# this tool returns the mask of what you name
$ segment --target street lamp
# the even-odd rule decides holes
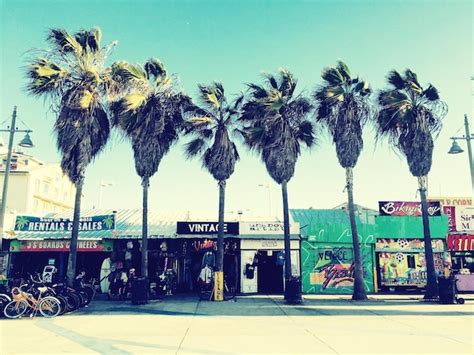
[[[269,218],[272,214],[271,207],[271,192],[270,185],[268,184],[260,184],[257,186],[266,188],[268,191],[268,212]]]
[[[471,184],[472,192],[474,192],[474,163],[472,155],[472,151],[471,142],[474,138],[474,135],[470,134],[469,125],[467,115],[464,116],[465,134],[461,137],[450,137],[453,141],[452,145],[448,153],[449,154],[458,154],[464,152],[464,151],[455,140],[466,140],[467,144],[469,164],[470,164]]]
[[[14,107],[12,117],[11,126],[7,127],[7,129],[0,129],[0,132],[9,132],[9,140],[5,172],[3,188],[1,205],[0,210],[0,253],[2,253],[2,243],[4,230],[4,226],[6,207],[8,191],[8,186],[9,178],[11,167],[11,161],[13,150],[13,145],[14,137],[15,133],[26,133],[25,137],[20,141],[19,146],[27,148],[33,147],[32,141],[29,135],[32,131],[28,129],[24,130],[21,130],[16,127],[17,109],[16,105]]]
[[[99,198],[98,208],[101,209],[102,200],[103,192],[103,188],[106,187],[110,187],[114,185],[114,183],[113,182],[109,182],[101,181],[100,185]]]

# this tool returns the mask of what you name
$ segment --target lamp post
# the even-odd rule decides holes
[[[449,154],[459,154],[465,151],[460,147],[456,141],[457,139],[461,140],[466,140],[467,144],[469,164],[470,165],[471,183],[472,192],[474,193],[474,163],[472,153],[471,140],[474,140],[474,135],[470,134],[469,123],[468,119],[466,114],[464,117],[465,135],[461,137],[450,137],[453,141],[452,145],[448,153]]]
[[[12,117],[11,126],[7,127],[7,129],[0,129],[0,132],[9,132],[9,141],[7,154],[7,158],[5,170],[1,205],[0,210],[0,254],[2,251],[2,245],[4,229],[4,225],[8,192],[8,186],[9,178],[11,167],[11,161],[13,150],[13,145],[14,137],[15,133],[26,133],[24,138],[20,141],[19,146],[27,148],[33,147],[32,141],[29,135],[32,131],[28,129],[24,130],[19,130],[16,126],[17,108],[18,107],[14,106]]]
[[[272,214],[271,207],[271,192],[270,185],[268,184],[260,184],[257,186],[266,188],[268,191],[268,210],[269,218]]]
[[[99,198],[98,209],[101,209],[102,200],[103,192],[103,188],[106,187],[110,187],[114,185],[114,183],[113,182],[109,182],[101,181],[100,185]]]

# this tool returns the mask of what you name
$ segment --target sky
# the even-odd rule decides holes
[[[52,129],[55,117],[43,100],[29,96],[25,91],[24,69],[31,49],[48,47],[45,40],[48,29],[60,27],[72,32],[97,26],[103,30],[103,44],[119,41],[107,63],[122,60],[141,64],[151,57],[162,59],[169,72],[176,74],[185,92],[196,98],[198,83],[222,82],[230,99],[246,88],[245,83],[262,81],[262,72],[276,72],[280,67],[288,68],[299,79],[297,91],[309,95],[321,81],[321,70],[342,58],[349,66],[352,73],[368,80],[375,93],[386,86],[386,74],[392,69],[403,70],[408,67],[417,73],[421,85],[434,84],[449,107],[441,132],[435,143],[433,164],[429,177],[429,196],[472,196],[467,153],[448,156],[452,136],[464,134],[463,117],[467,114],[474,132],[473,107],[473,6],[470,0],[436,1],[355,1],[244,0],[238,1],[154,1],[150,0],[50,1],[0,0],[0,120],[2,129],[8,125],[14,104],[18,106],[18,116],[31,130],[35,147],[27,152],[46,162],[60,161]],[[183,154],[184,137],[163,160],[158,171],[152,179],[149,200],[151,209],[161,211],[216,211],[217,220],[218,185],[198,161],[187,161]],[[364,148],[354,172],[354,195],[356,203],[376,209],[379,200],[417,200],[417,181],[409,172],[406,161],[385,142],[376,142],[373,128],[369,124],[364,131]],[[141,184],[134,167],[132,150],[128,142],[115,135],[104,151],[87,169],[84,190],[83,208],[141,208]],[[322,131],[317,147],[304,151],[297,164],[295,175],[288,185],[290,208],[331,208],[346,201],[344,170],[339,165],[331,139]],[[227,184],[226,211],[231,214],[240,211],[249,216],[282,215],[280,187],[271,180],[258,156],[239,145],[241,159]],[[112,186],[104,187],[99,201],[101,182],[112,182]],[[466,141],[458,141],[465,150]],[[23,136],[16,135],[17,144]]]

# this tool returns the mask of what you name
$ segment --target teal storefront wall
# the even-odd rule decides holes
[[[353,290],[352,254],[352,238],[349,219],[346,210],[291,210],[293,219],[300,223],[302,241],[301,242],[301,258],[302,284],[303,292],[307,294],[351,294]],[[364,280],[367,292],[374,292],[374,248],[376,227],[374,212],[364,210],[357,213],[356,220],[358,228],[359,239],[362,245],[361,250],[363,260]]]

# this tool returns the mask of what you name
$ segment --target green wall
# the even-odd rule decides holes
[[[394,216],[377,216],[376,221],[377,229],[376,234],[377,238],[404,238],[408,239],[423,238],[423,231],[422,218],[409,216],[400,217]],[[429,217],[431,236],[432,238],[445,239],[448,232],[448,218],[445,214],[441,216]]]

